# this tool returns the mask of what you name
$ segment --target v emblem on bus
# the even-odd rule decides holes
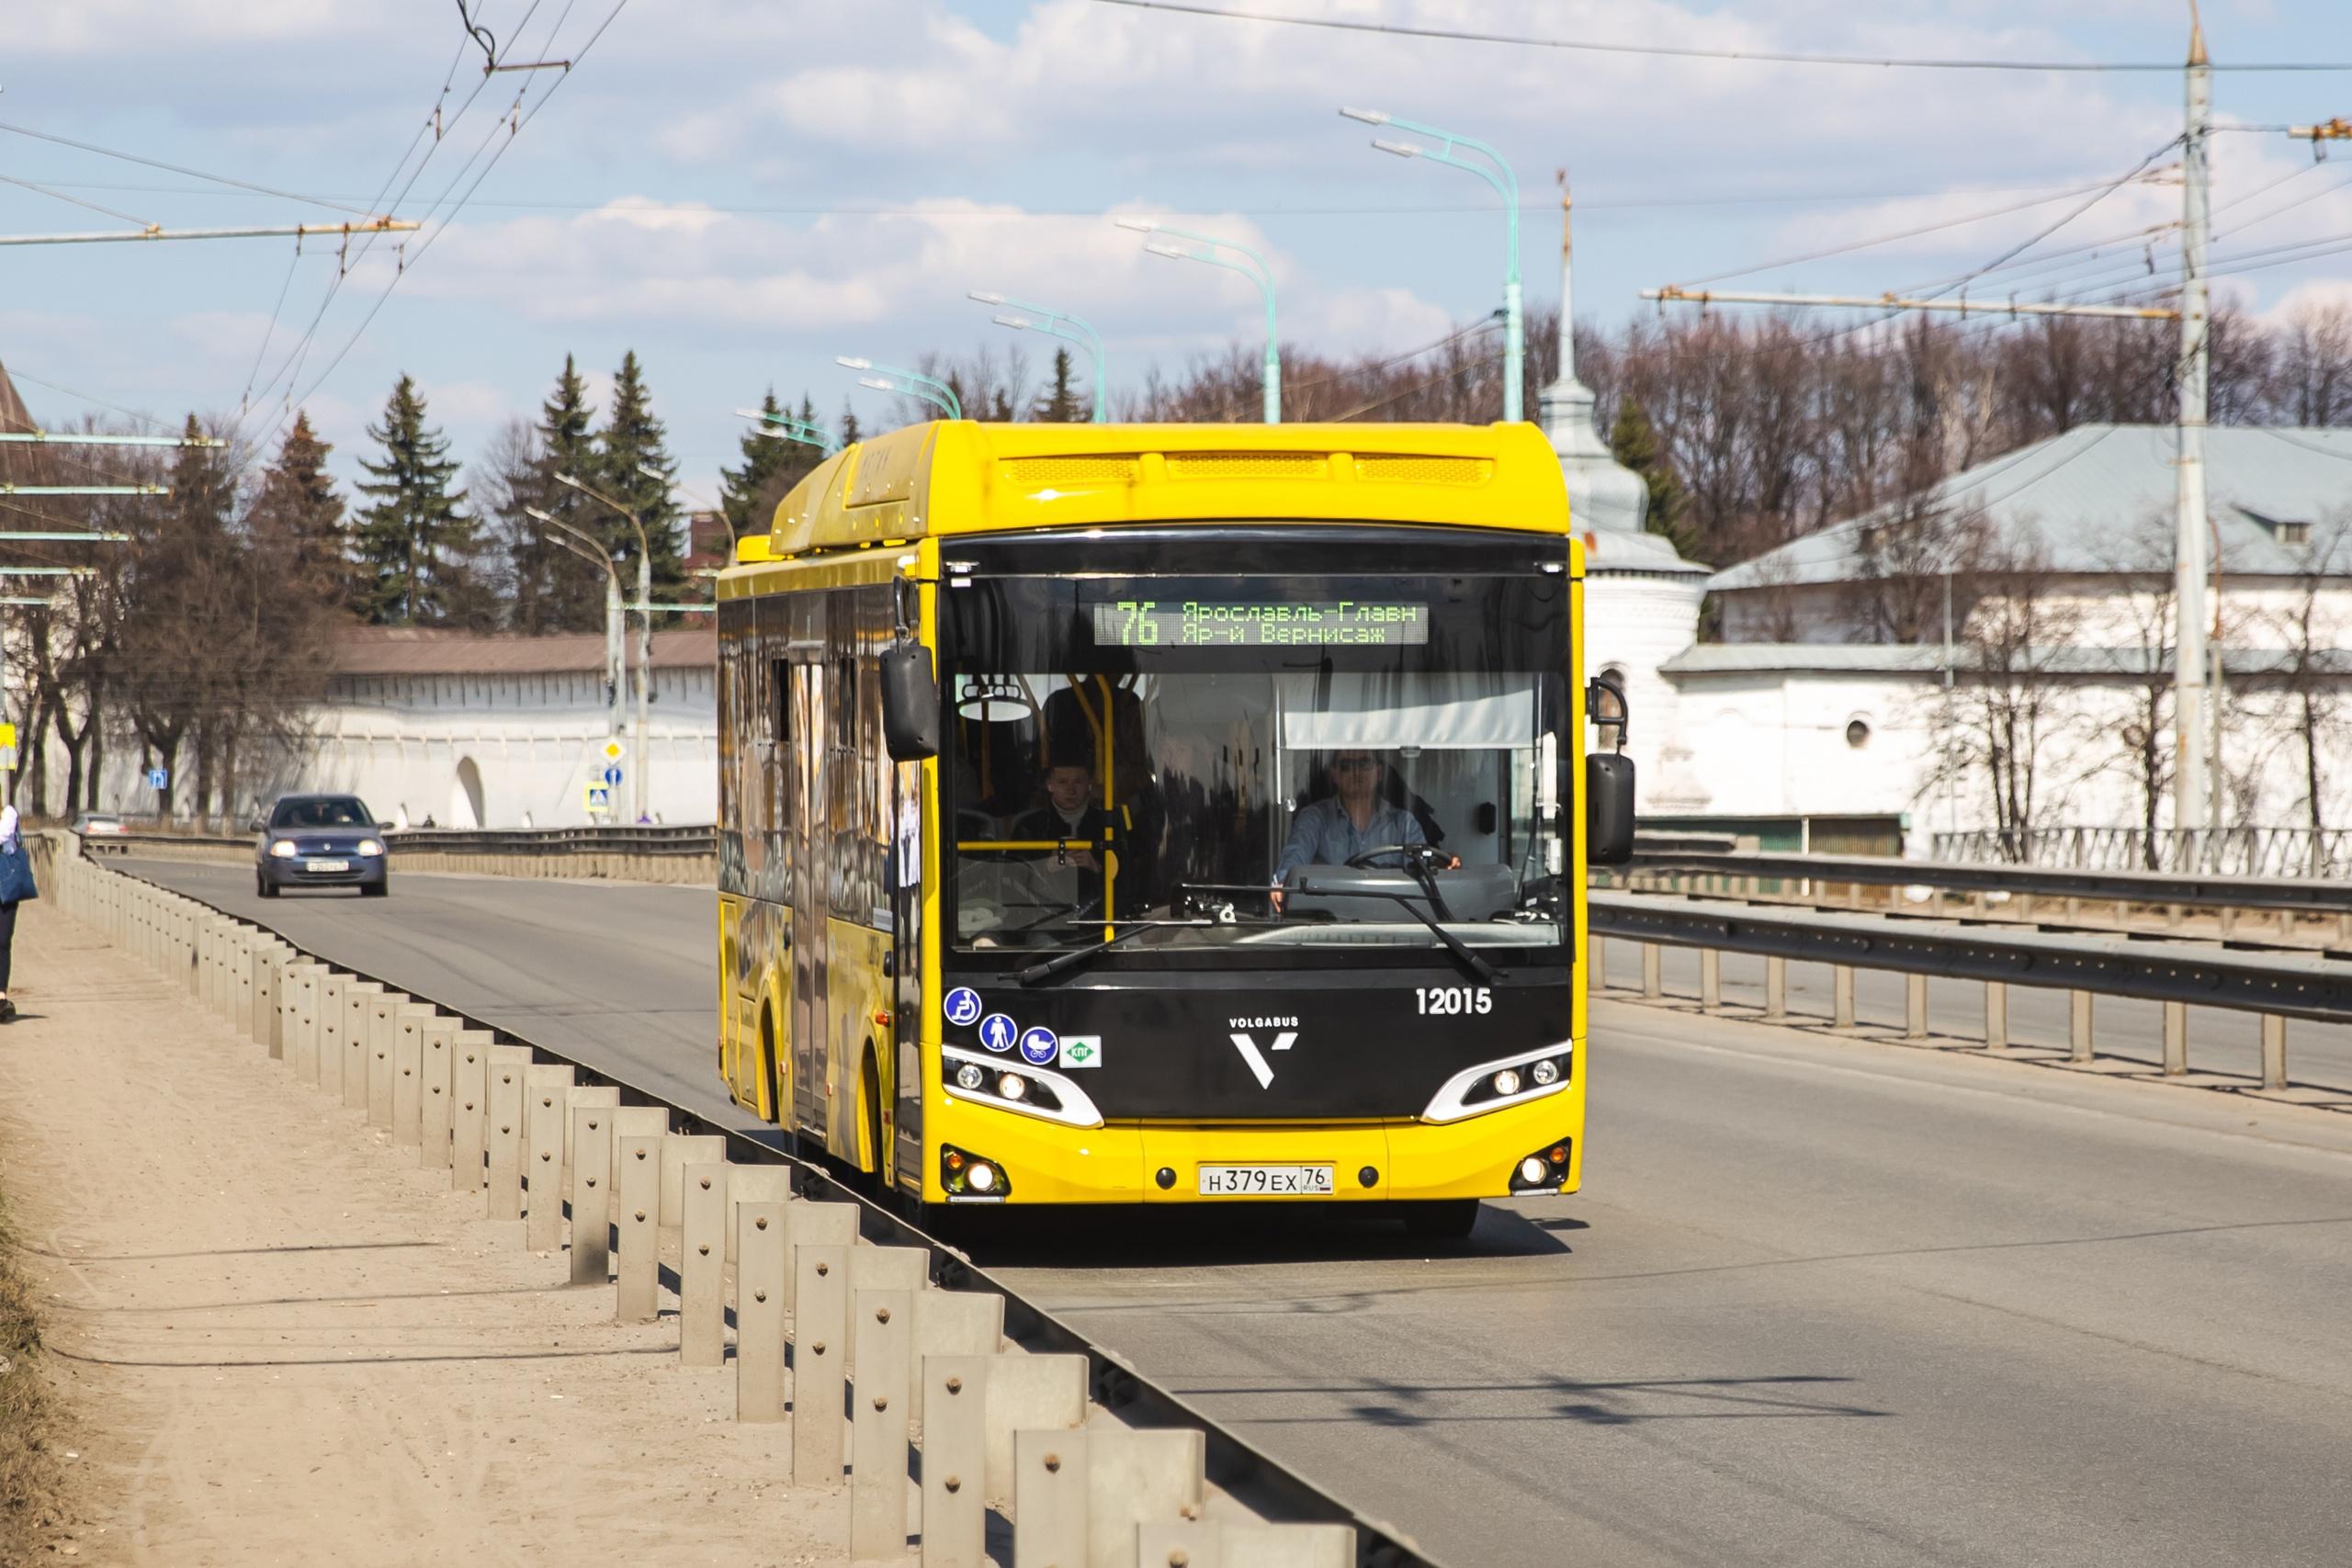
[[[1234,1031],[1229,1036],[1262,1089],[1270,1087],[1273,1077],[1272,1066],[1251,1033]],[[1284,1031],[1276,1035],[1270,1047],[1274,1052],[1285,1052],[1292,1048],[1296,1039],[1296,1031]]]

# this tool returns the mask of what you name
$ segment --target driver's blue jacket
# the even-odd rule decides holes
[[[1377,804],[1367,826],[1359,830],[1336,795],[1309,804],[1297,811],[1273,875],[1278,886],[1293,867],[1308,864],[1339,866],[1368,850],[1427,842],[1420,821],[1408,810],[1385,802]]]

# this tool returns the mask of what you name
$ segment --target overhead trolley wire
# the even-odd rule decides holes
[[[1097,6],[1224,20],[1265,23],[1355,34],[1609,54],[1815,66],[1997,72],[2082,73],[2177,73],[2183,68],[2180,62],[2068,61],[1849,55],[1758,50],[1752,51],[1563,39],[1224,8],[1171,0],[1090,0]],[[2210,69],[2243,73],[2352,73],[2352,62],[2215,62]]]

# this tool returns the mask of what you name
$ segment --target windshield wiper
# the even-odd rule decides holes
[[[1032,985],[1074,967],[1146,931],[1170,926],[1198,926],[1215,923],[1206,921],[1129,921],[1113,936],[1086,947],[1061,953],[1017,971],[1015,978],[1023,986]]]
[[[1337,897],[1385,897],[1401,905],[1430,931],[1453,955],[1488,985],[1499,984],[1500,974],[1491,963],[1465,944],[1415,902],[1415,896],[1386,889],[1329,886],[1303,878],[1295,891],[1302,896],[1322,896]]]

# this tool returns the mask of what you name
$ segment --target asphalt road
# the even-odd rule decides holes
[[[1454,1564],[2342,1564],[2352,1471],[2352,1117],[2168,1087],[2096,1080],[2027,1066],[1602,1000],[1596,1006],[1587,1190],[1570,1201],[1489,1206],[1469,1244],[1429,1257],[1383,1227],[1301,1210],[1271,1223],[1216,1210],[1140,1224],[1132,1213],[1028,1223],[976,1239],[988,1263],[1265,1447]],[[405,875],[384,902],[326,896],[259,904],[243,870],[153,861],[143,873],[277,926],[307,947],[712,1106],[707,891]]]

